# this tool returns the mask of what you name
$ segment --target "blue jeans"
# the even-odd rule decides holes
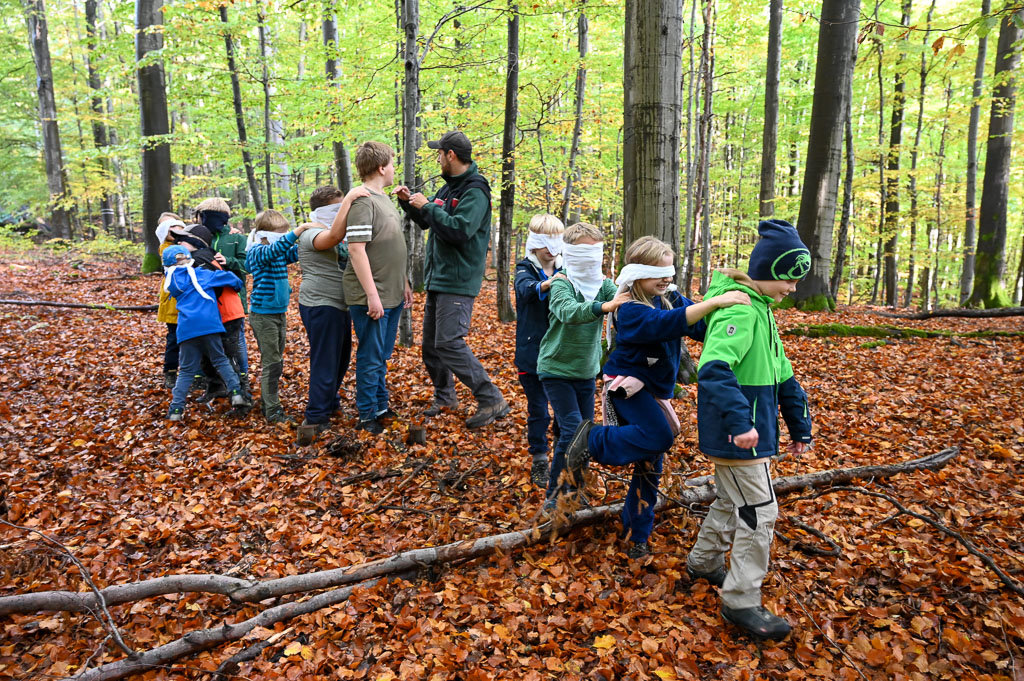
[[[171,409],[183,409],[195,375],[200,371],[201,361],[204,355],[209,359],[231,393],[240,389],[239,378],[225,354],[220,333],[204,335],[192,338],[178,344],[179,352],[179,369],[176,382],[172,392]]]
[[[344,354],[344,341],[349,338],[348,313],[332,306],[305,306],[300,304],[299,309],[309,342],[309,387],[305,418],[308,424],[326,423],[341,404],[338,392],[347,367],[347,358]]]
[[[592,420],[594,416],[594,401],[596,385],[594,379],[577,380],[556,378],[542,378],[541,382],[550,404],[560,431],[558,439],[555,445],[550,469],[546,496],[550,498],[576,488],[559,479],[566,467],[565,452],[579,424],[584,420]]]
[[[548,399],[540,379],[536,374],[527,372],[520,372],[518,378],[527,399],[527,430],[528,450],[534,461],[542,461],[547,462],[547,453],[549,449],[547,434],[548,428],[551,421],[548,404]],[[560,436],[556,420],[555,431],[555,438]]]
[[[381,319],[375,320],[368,316],[368,307],[363,305],[352,305],[349,309],[358,344],[356,354],[356,404],[361,420],[369,420],[386,411],[389,404],[389,395],[386,385],[387,363],[394,350],[398,326],[403,306],[386,309]]]
[[[621,514],[624,529],[630,540],[637,543],[647,542],[654,526],[654,513],[663,467],[664,454],[670,449],[674,438],[671,429],[654,396],[644,389],[628,399],[614,397],[610,398],[622,426],[594,426],[588,435],[588,447],[593,461],[610,466],[632,466],[632,475]]]
[[[240,375],[247,376],[249,367],[248,358],[244,319],[243,322],[239,327],[239,367]]]

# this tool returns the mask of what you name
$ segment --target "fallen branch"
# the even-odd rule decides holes
[[[98,304],[62,302],[36,300],[26,300],[0,299],[0,304],[32,306],[42,306],[66,308],[96,309],[130,311],[147,312],[158,310],[158,305],[154,304],[150,305],[124,305]]]
[[[342,586],[459,559],[473,559],[489,555],[499,550],[506,553],[536,543],[551,526],[550,522],[539,526],[427,548],[414,549],[363,564],[257,582],[214,574],[172,575],[130,584],[107,587],[100,592],[108,605],[116,605],[172,593],[209,593],[225,595],[240,603],[258,602],[270,598]],[[825,471],[776,479],[773,484],[777,494],[786,494],[804,489],[846,484],[856,479],[881,479],[908,472],[940,469],[958,454],[958,448],[952,447],[932,455],[894,464]],[[46,591],[0,597],[0,615],[53,611],[84,612],[96,606],[96,595],[88,592]],[[716,496],[712,477],[704,475],[702,484],[689,486],[671,499],[661,498],[655,508],[663,510],[695,504],[710,504]],[[566,530],[608,521],[618,516],[622,507],[621,502],[578,510],[560,528]]]
[[[968,309],[964,308],[942,309],[925,312],[901,314],[897,313],[877,312],[872,313],[884,317],[921,320],[943,317],[986,318],[996,318],[1016,316],[1024,316],[1024,307],[1003,307],[1005,308],[982,309]]]
[[[424,461],[417,464],[414,468],[398,485],[394,487],[370,509],[365,512],[365,515],[372,514],[382,506],[397,492],[403,489],[432,462]]]

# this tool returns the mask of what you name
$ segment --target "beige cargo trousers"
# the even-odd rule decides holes
[[[732,609],[744,609],[761,605],[761,586],[767,571],[774,526],[778,513],[778,507],[771,480],[770,459],[749,464],[744,461],[737,465],[717,459],[715,463],[715,481],[717,495],[701,527],[696,541],[688,556],[688,566],[694,572],[709,573],[724,565],[726,553],[731,550],[730,567],[720,593],[723,604]]]

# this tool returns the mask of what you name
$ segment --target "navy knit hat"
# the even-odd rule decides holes
[[[749,259],[748,274],[752,279],[765,281],[772,280],[798,280],[807,275],[810,269],[811,261],[809,250],[801,240],[796,229],[789,222],[773,219],[761,221],[757,229],[761,237],[754,247]]]

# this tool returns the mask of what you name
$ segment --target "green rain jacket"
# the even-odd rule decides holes
[[[771,309],[772,298],[761,294],[747,275],[735,270],[715,271],[705,299],[734,290],[750,295],[751,305],[736,305],[714,311],[707,318],[708,328],[698,368],[698,419],[699,447],[706,455],[726,459],[757,459],[778,454],[779,434],[778,419],[780,408],[793,441],[809,443],[813,434],[806,395],[796,379],[790,362],[785,355]],[[759,442],[753,449],[742,449],[732,444],[732,439],[752,429],[757,428]]]

